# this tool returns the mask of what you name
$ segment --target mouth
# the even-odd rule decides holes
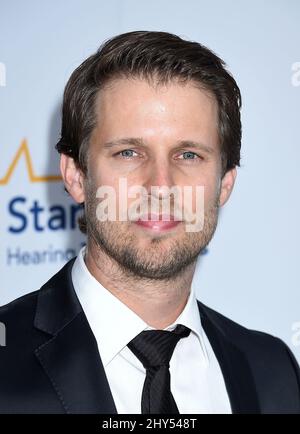
[[[157,232],[167,231],[168,230],[173,229],[179,225],[183,221],[176,219],[178,220],[175,220],[175,216],[171,215],[162,214],[160,215],[150,214],[148,215],[142,216],[141,218],[134,222],[137,225],[143,228]]]

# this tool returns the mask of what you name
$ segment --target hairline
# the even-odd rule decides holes
[[[196,89],[204,92],[208,97],[213,99],[217,106],[217,124],[216,126],[219,140],[218,141],[218,145],[221,156],[222,177],[224,176],[227,170],[223,161],[223,151],[221,142],[220,125],[220,105],[213,90],[202,81],[187,77],[184,78],[178,75],[175,75],[166,79],[159,79],[159,73],[155,72],[148,74],[137,72],[115,72],[101,84],[99,85],[97,90],[94,95],[93,110],[94,127],[93,128],[89,135],[81,145],[79,149],[78,163],[84,175],[86,175],[89,161],[89,150],[93,133],[94,133],[97,127],[97,115],[100,93],[108,89],[111,89],[116,82],[124,80],[139,80],[147,82],[152,87],[156,89],[160,87],[167,87],[173,84],[176,84],[182,86],[190,85]]]

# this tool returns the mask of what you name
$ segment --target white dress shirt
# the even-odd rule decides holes
[[[141,398],[146,371],[141,362],[126,345],[142,331],[154,329],[95,279],[87,268],[84,260],[85,246],[80,251],[74,263],[72,270],[72,280],[78,298],[97,342],[100,355],[118,414],[141,414]],[[176,346],[170,361],[171,390],[180,414],[192,414],[231,413],[231,408],[222,373],[214,353],[201,324],[200,315],[193,286],[191,285],[190,295],[183,311],[172,325],[168,326],[164,330],[173,330],[179,323],[191,329],[189,336],[180,340]]]

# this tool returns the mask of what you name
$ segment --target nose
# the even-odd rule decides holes
[[[152,195],[157,199],[164,199],[168,197],[168,189],[175,185],[174,180],[171,164],[167,159],[156,159],[150,164],[144,184],[144,187],[148,190],[148,195]],[[164,187],[168,187],[167,189]]]

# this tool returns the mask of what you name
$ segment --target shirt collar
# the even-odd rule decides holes
[[[82,247],[72,267],[72,279],[75,291],[83,309],[98,345],[99,351],[103,365],[105,366],[137,335],[144,330],[153,330],[146,322],[102,285],[89,271],[84,260],[85,251],[86,247]],[[193,285],[191,285],[190,293],[186,304],[182,312],[172,324],[165,328],[165,330],[173,330],[177,324],[181,324],[191,329],[192,333],[196,333],[205,358],[208,362],[208,357],[203,338],[203,333],[197,301]]]

